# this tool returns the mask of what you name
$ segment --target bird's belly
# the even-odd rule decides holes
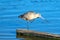
[[[25,17],[27,20],[31,20],[35,19],[35,16],[31,14],[32,15],[25,15]]]
[[[35,17],[29,17],[26,19],[31,20],[35,19],[33,18]]]

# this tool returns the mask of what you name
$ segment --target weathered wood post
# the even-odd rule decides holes
[[[42,39],[40,38],[47,39],[53,39],[56,40],[54,39],[60,40],[60,35],[51,34],[42,32],[31,31],[27,30],[16,30],[16,37],[19,38],[32,38],[36,39],[34,38]]]

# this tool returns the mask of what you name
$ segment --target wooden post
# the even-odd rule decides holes
[[[55,40],[55,39],[60,40],[60,35],[51,34],[42,32],[31,31],[27,30],[16,30],[16,37],[18,38],[22,38],[20,37],[25,38],[42,38],[46,39],[44,38],[50,39],[51,38]]]

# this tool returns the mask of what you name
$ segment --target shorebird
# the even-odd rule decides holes
[[[37,18],[41,18],[43,20],[47,22],[47,20],[43,17],[42,16],[40,13],[36,13],[32,11],[28,11],[30,12],[27,12],[23,14],[18,16],[18,17],[23,19],[29,21],[33,20]]]
[[[46,22],[49,22],[43,17],[42,16],[40,13],[32,12],[34,11],[30,11],[28,12],[27,12],[23,14],[18,16],[18,17],[30,22],[35,19],[38,18],[40,18]],[[27,21],[27,23],[28,23],[28,22]]]

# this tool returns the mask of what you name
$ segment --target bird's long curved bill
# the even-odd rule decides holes
[[[45,22],[48,22],[46,18],[45,20],[45,18],[41,16],[40,18]]]

